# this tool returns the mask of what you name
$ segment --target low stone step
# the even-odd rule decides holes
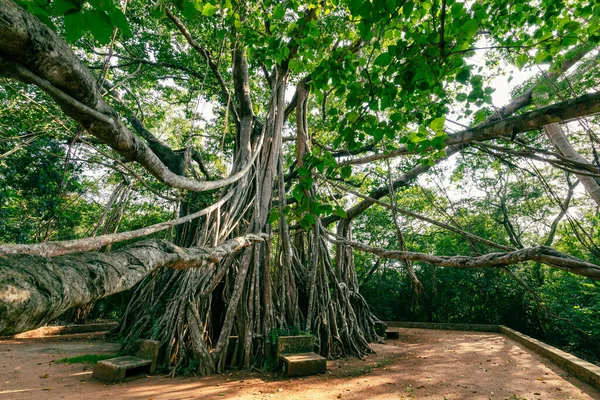
[[[150,374],[152,367],[152,360],[144,359],[133,356],[125,356],[121,357],[99,361],[95,366],[93,372],[92,377],[99,380],[112,383],[117,382],[122,382],[128,377],[141,374]]]
[[[386,331],[385,334],[387,339],[398,339],[400,338],[399,333],[398,331]]]
[[[158,341],[139,339],[134,342],[135,352],[135,356],[124,356],[101,361],[96,364],[93,371],[92,377],[99,380],[110,383],[121,382],[127,378],[137,375],[146,374],[150,375],[154,374],[156,370],[160,343]]]
[[[302,376],[316,374],[325,373],[327,367],[325,358],[313,352],[307,353],[283,354],[279,357],[284,363],[287,376]]]

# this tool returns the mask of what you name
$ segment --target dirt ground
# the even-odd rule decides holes
[[[230,371],[224,374],[208,377],[170,378],[162,376],[143,377],[120,384],[106,385],[91,379],[91,366],[84,364],[54,363],[58,359],[86,354],[110,354],[118,351],[118,345],[103,340],[102,336],[85,334],[51,338],[10,340],[0,341],[0,400],[9,399],[221,399],[427,399],[433,400],[484,399],[536,400],[541,399],[600,399],[600,392],[570,376],[547,360],[523,348],[515,342],[499,334],[395,328],[400,332],[400,340],[391,340],[386,344],[372,346],[376,353],[362,360],[351,358],[328,362],[328,372],[324,375],[301,378],[287,379],[280,374],[268,373]]]

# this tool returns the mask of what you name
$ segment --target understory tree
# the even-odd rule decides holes
[[[11,334],[42,325],[69,309],[136,286],[118,330],[128,344],[140,336],[161,342],[161,363],[175,373],[184,370],[205,374],[221,372],[228,366],[249,368],[267,360],[276,332],[297,331],[313,333],[320,354],[331,357],[370,353],[369,343],[381,339],[375,328],[377,319],[360,293],[354,251],[400,261],[416,293],[424,289],[417,273],[425,265],[461,268],[498,268],[509,272],[515,264],[544,265],[593,279],[600,278],[596,237],[576,229],[583,252],[553,248],[553,241],[524,240],[522,229],[509,218],[519,205],[514,182],[503,177],[501,168],[488,167],[497,186],[498,215],[509,236],[486,236],[453,220],[433,219],[402,207],[412,199],[415,182],[445,163],[456,162],[455,155],[486,154],[515,167],[525,159],[568,174],[551,182],[541,172],[530,184],[550,188],[558,202],[547,202],[539,222],[560,214],[549,229],[554,236],[569,207],[576,179],[586,189],[575,194],[585,210],[600,206],[600,176],[593,114],[600,112],[597,67],[600,5],[579,1],[545,0],[540,4],[505,1],[399,0],[379,1],[334,0],[312,1],[159,1],[61,0],[47,1],[0,0],[0,68],[3,102],[22,115],[23,122],[2,116],[7,129],[0,166],[6,171],[12,150],[35,152],[33,137],[53,138],[46,152],[64,159],[62,170],[53,165],[46,180],[59,183],[60,193],[84,192],[84,180],[95,182],[96,220],[86,219],[75,238],[60,231],[55,214],[47,215],[46,234],[22,240],[7,239],[0,247],[0,334]],[[438,254],[410,247],[403,218],[415,219],[459,235],[471,245],[466,255]],[[356,221],[375,204],[390,212],[376,227],[388,241],[378,247],[355,240]],[[535,71],[503,108],[493,107],[491,82],[506,73],[512,80],[516,70]],[[155,217],[136,224],[134,215],[152,211]],[[565,200],[556,194],[555,185],[568,189]],[[565,123],[580,120],[575,129]],[[520,207],[520,216],[532,212]]]

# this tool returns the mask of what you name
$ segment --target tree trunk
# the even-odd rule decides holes
[[[50,259],[42,256],[14,254],[0,256],[0,336],[13,334],[40,327],[73,307],[83,305],[130,288],[150,273],[160,267],[211,271],[216,268],[208,266],[262,238],[254,234],[227,241],[214,248],[202,248],[184,249],[162,240],[151,240],[139,242],[110,253],[89,252],[66,255]]]

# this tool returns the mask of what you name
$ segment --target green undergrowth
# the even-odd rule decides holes
[[[76,363],[95,364],[100,361],[107,359],[118,357],[118,354],[87,354],[74,357],[60,359],[55,361],[57,363],[65,363],[69,364]]]

